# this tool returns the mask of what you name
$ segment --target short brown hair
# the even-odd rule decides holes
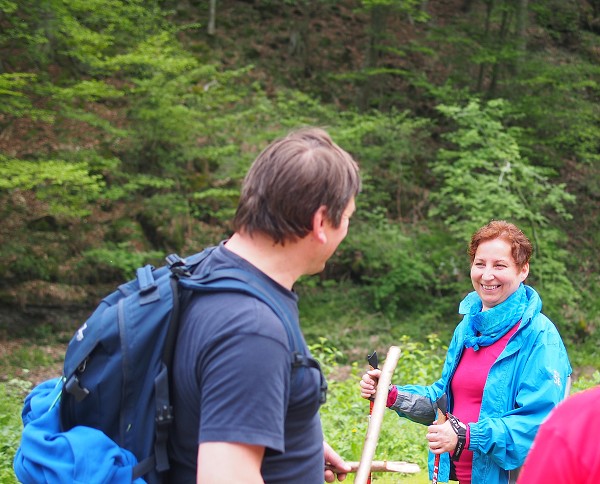
[[[322,206],[326,206],[326,216],[335,228],[339,227],[343,213],[351,199],[359,193],[361,186],[358,166],[351,156],[337,145],[322,128],[303,128],[273,142],[262,151],[253,163],[243,182],[241,195],[233,223],[235,230],[249,233],[260,232],[269,236],[277,243],[283,243],[307,236],[312,227],[312,216]]]
[[[511,223],[501,220],[493,220],[479,229],[472,235],[468,250],[471,264],[473,263],[477,249],[482,242],[499,238],[503,239],[511,245],[511,250],[512,256],[517,266],[521,268],[530,261],[533,251],[533,247],[530,241],[518,227]]]

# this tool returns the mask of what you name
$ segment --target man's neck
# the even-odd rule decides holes
[[[251,235],[236,232],[225,244],[226,248],[253,265],[285,288],[291,290],[297,279],[304,274],[301,253],[301,248],[297,242],[288,242],[284,245],[275,243],[271,238],[259,233]]]

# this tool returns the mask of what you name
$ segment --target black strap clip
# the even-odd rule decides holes
[[[448,412],[447,417],[450,422],[453,429],[457,435],[458,439],[452,458],[453,461],[458,461],[466,445],[466,425],[458,419],[455,416]]]
[[[156,414],[155,421],[158,426],[168,425],[172,422],[174,418],[173,411],[173,407],[171,406],[164,405],[159,409],[157,409]]]

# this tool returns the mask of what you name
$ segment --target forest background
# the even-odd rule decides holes
[[[528,281],[542,296],[545,311],[563,335],[581,386],[599,383],[598,329],[600,325],[600,103],[600,1],[594,0],[233,0],[210,1],[106,0],[0,0],[0,338],[3,387],[17,386],[17,394],[59,366],[67,340],[101,298],[145,263],[160,265],[167,253],[191,254],[228,236],[243,174],[266,143],[298,126],[324,126],[336,141],[359,161],[365,183],[348,236],[322,275],[304,278],[297,285],[306,340],[324,361],[334,382],[358,376],[368,352],[399,344],[404,351],[397,375],[402,381],[428,383],[437,377],[446,345],[458,320],[457,304],[471,288],[466,247],[472,231],[493,218],[516,222],[536,245]]]

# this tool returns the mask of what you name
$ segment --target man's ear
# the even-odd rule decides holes
[[[327,242],[327,235],[325,230],[327,218],[326,217],[326,207],[323,205],[314,213],[312,223],[312,233],[313,237],[323,244]]]

